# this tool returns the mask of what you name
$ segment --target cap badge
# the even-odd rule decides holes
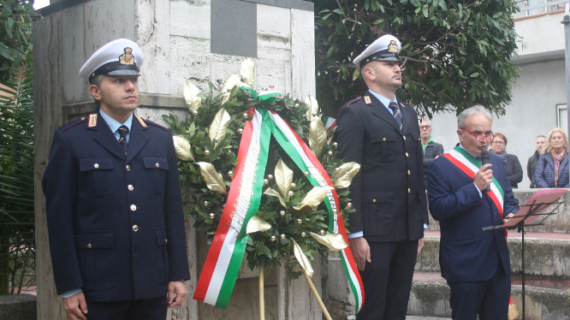
[[[127,47],[125,48],[124,49],[124,54],[119,57],[119,63],[125,65],[134,65],[134,58],[132,54],[132,48]]]
[[[395,40],[391,40],[389,45],[388,47],[388,51],[392,53],[398,53],[398,47]]]

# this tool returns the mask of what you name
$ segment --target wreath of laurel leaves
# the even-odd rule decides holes
[[[221,86],[221,81],[217,85],[210,83],[208,95],[201,93],[197,95],[203,100],[196,115],[188,114],[187,119],[179,119],[175,114],[163,115],[174,135],[179,135],[189,140],[195,161],[178,161],[180,179],[182,188],[191,189],[191,199],[184,216],[192,216],[195,220],[195,229],[211,244],[227,200],[227,196],[208,189],[195,162],[210,162],[222,176],[228,191],[232,179],[227,172],[234,172],[237,164],[237,154],[241,136],[239,130],[250,117],[245,117],[248,108],[257,105],[277,112],[308,145],[309,122],[306,118],[308,107],[304,102],[286,96],[283,100],[261,104],[259,100],[254,100],[236,86],[231,91],[229,98],[223,103],[219,96],[214,96]],[[283,208],[276,197],[262,195],[260,207],[256,215],[271,224],[272,228],[267,231],[250,234],[246,251],[248,267],[252,269],[259,266],[285,265],[287,271],[291,280],[302,274],[294,269],[298,263],[292,259],[293,251],[292,237],[312,261],[316,252],[326,256],[329,250],[310,236],[310,232],[319,233],[328,229],[328,211],[324,202],[312,209],[306,207],[300,211],[293,210],[292,206],[299,203],[312,187],[307,179],[276,141],[272,137],[265,176],[274,175],[275,166],[280,158],[294,173],[294,195],[286,199],[287,209]],[[208,129],[215,115],[221,108],[225,108],[231,118],[225,138],[214,147],[208,136]],[[333,142],[334,128],[328,132],[327,140],[319,159],[334,181],[335,169],[344,163],[337,158]],[[348,189],[337,189],[343,218],[355,208],[345,206],[350,201]],[[269,187],[278,190],[273,177],[264,185],[263,192]],[[285,209],[285,216],[279,213]],[[215,218],[209,217],[212,212]]]

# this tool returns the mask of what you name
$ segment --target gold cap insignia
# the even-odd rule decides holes
[[[388,47],[388,51],[392,53],[398,53],[398,48],[397,44],[395,40],[391,40],[389,45]]]
[[[130,53],[132,53],[132,48],[127,47],[125,48],[124,49],[124,54],[119,57],[119,63],[125,65],[134,65],[134,56]]]

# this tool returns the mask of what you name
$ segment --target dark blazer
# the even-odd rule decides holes
[[[55,280],[58,294],[81,288],[88,300],[101,302],[152,298],[166,296],[169,281],[189,279],[184,220],[176,157],[171,133],[167,129],[137,117],[133,117],[127,156],[101,115],[97,112],[86,118],[68,123],[55,131],[49,162],[42,180],[45,195],[50,247]]]
[[[345,162],[353,161],[361,164],[360,172],[355,176],[350,187],[350,197],[357,212],[349,214],[349,231],[354,232],[363,231],[366,239],[373,242],[384,242],[408,240],[416,240],[423,237],[423,223],[428,223],[428,219],[423,170],[423,155],[416,112],[408,104],[400,103],[400,107],[403,117],[403,135],[400,131],[397,122],[384,105],[369,93],[360,98],[352,101],[341,108],[337,121],[338,127],[335,135],[337,140],[340,156]]]
[[[523,172],[522,167],[518,158],[517,155],[507,154],[506,161],[504,164],[507,176],[512,188],[518,188],[518,183],[522,181],[523,177]]]
[[[440,144],[430,140],[424,150],[424,156],[423,160],[424,170],[424,179],[427,184],[427,169],[430,164],[434,161],[436,156],[441,156],[444,152],[443,146]]]
[[[559,177],[558,186],[555,185],[555,170],[554,161],[551,154],[547,151],[548,152],[540,156],[538,163],[536,168],[534,181],[536,188],[569,188],[569,166],[568,153],[566,153],[564,158],[561,163],[559,171]]]
[[[527,175],[531,182],[530,183],[530,188],[535,188],[534,177],[535,172],[540,156],[540,154],[538,150],[530,157],[529,158],[527,164]]]
[[[468,282],[489,280],[496,272],[500,260],[507,275],[511,274],[509,253],[504,230],[482,231],[482,227],[502,224],[502,218],[485,191],[481,198],[472,178],[470,178],[445,157],[440,157],[433,162],[428,173],[428,194],[430,211],[435,220],[439,220],[441,233],[440,252],[440,264],[443,278],[451,282]],[[490,161],[492,165],[493,175],[504,191],[504,214],[518,212],[518,201],[514,197],[501,158],[490,153]]]

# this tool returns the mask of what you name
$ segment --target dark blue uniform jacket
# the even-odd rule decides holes
[[[163,296],[167,293],[167,282],[190,279],[186,248],[186,240],[181,195],[176,158],[171,134],[167,129],[135,116],[133,120],[127,156],[105,122],[97,112],[84,119],[69,123],[55,130],[49,162],[42,181],[45,195],[50,247],[57,290],[59,294],[81,287],[87,299],[93,301],[112,301],[153,298]]]
[[[361,165],[360,171],[354,178],[350,187],[350,196],[356,212],[349,214],[349,231],[354,232],[363,231],[367,241],[376,242],[390,242],[408,240],[417,240],[423,238],[423,224],[428,222],[428,218],[423,168],[423,154],[420,137],[417,115],[412,107],[400,102],[400,107],[403,117],[403,129],[401,133],[397,122],[385,106],[371,94],[368,93],[361,98],[355,100],[342,107],[338,115],[336,136],[340,156],[345,162],[354,161]]]

